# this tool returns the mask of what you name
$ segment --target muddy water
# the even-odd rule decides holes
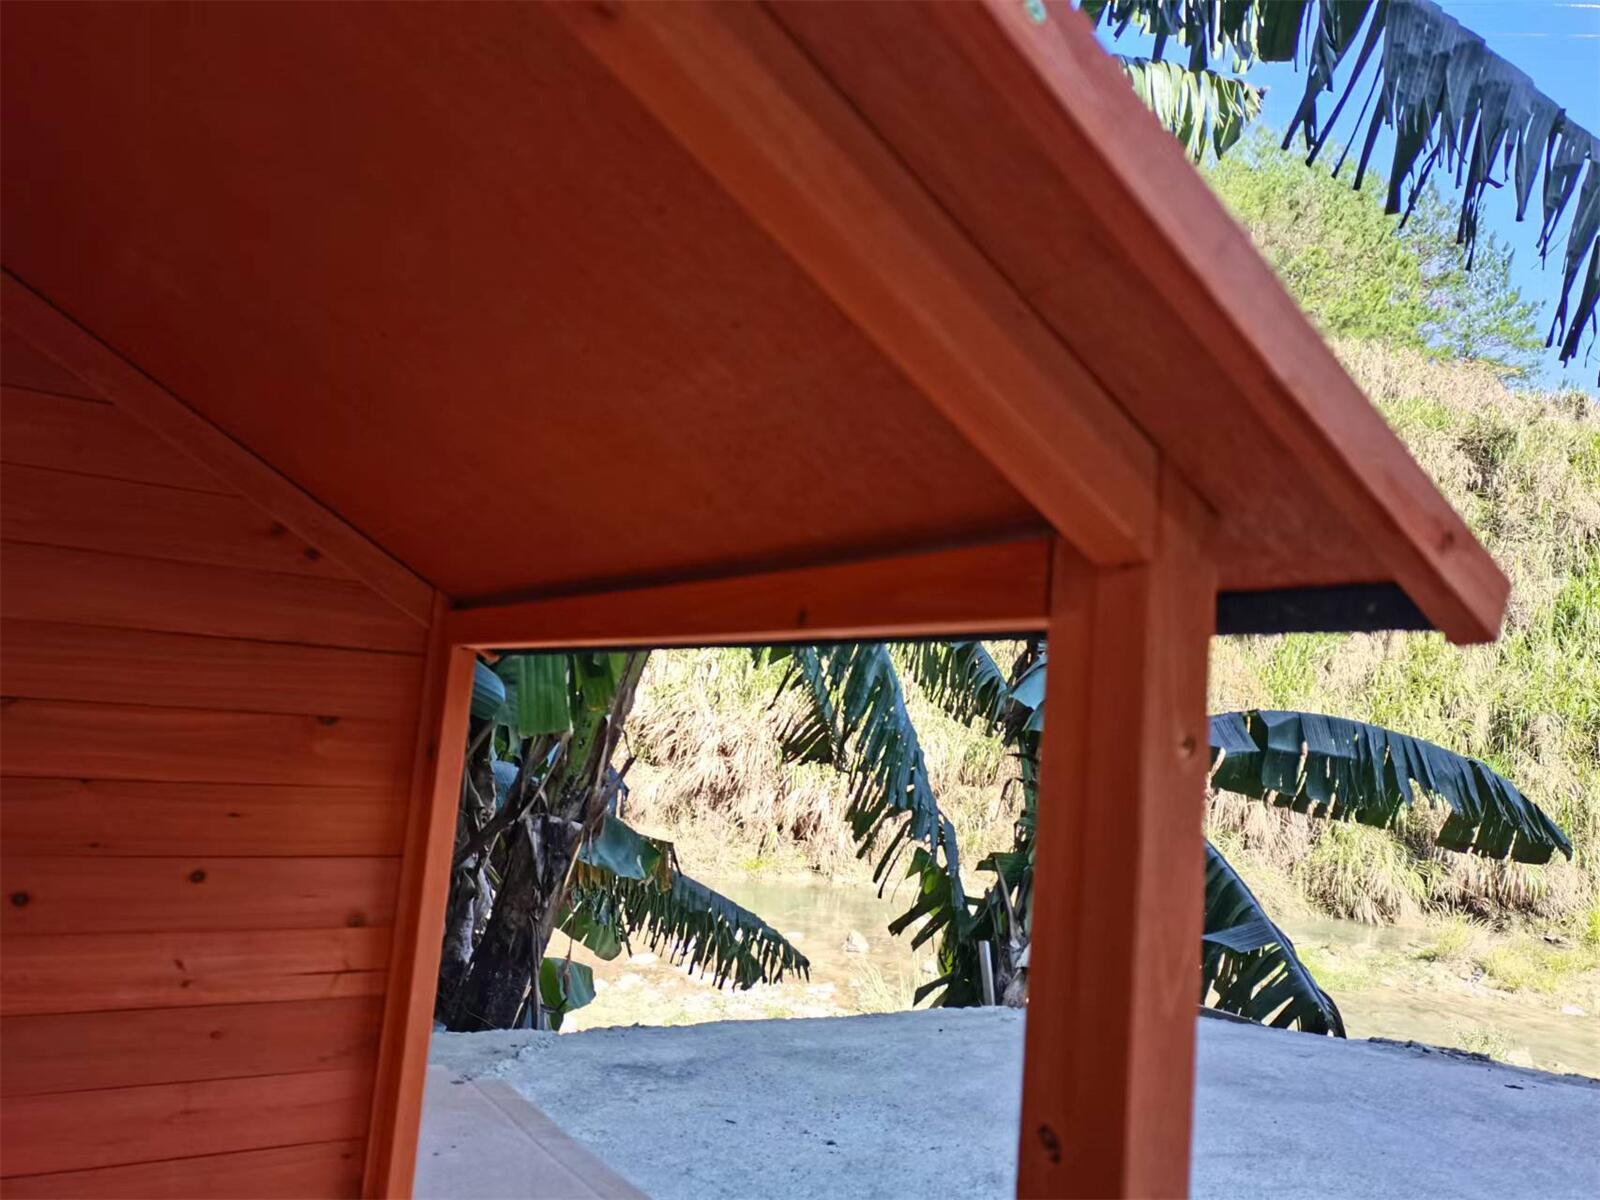
[[[1371,983],[1355,988],[1325,984],[1339,1005],[1351,1037],[1378,1037],[1473,1049],[1518,1065],[1600,1077],[1600,1008],[1591,995],[1575,1006],[1534,994],[1506,993],[1464,973],[1410,970],[1407,965],[1428,941],[1426,929],[1407,927],[1377,927],[1327,918],[1284,922],[1285,930],[1301,951],[1330,953],[1336,962],[1373,963]]]
[[[891,937],[884,927],[910,904],[910,893],[878,897],[874,889],[855,885],[738,875],[704,880],[785,933],[812,961],[809,979],[735,992],[692,977],[647,951],[601,963],[579,947],[573,957],[595,967],[597,1000],[568,1018],[567,1028],[578,1029],[631,1024],[669,1025],[718,1020],[842,1015],[909,1008],[914,988],[932,978],[930,950],[911,951],[908,939]],[[1578,1016],[1546,998],[1503,993],[1474,980],[1419,966],[1413,955],[1427,940],[1424,929],[1375,928],[1347,921],[1321,919],[1284,923],[1298,947],[1333,963],[1359,965],[1360,987],[1330,986],[1352,1037],[1380,1037],[1483,1050],[1520,1065],[1600,1076],[1600,1013],[1589,1003]]]

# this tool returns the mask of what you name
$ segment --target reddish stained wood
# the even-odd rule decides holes
[[[382,927],[392,924],[399,861],[392,858],[106,858],[90,862],[78,857],[6,858],[0,862],[0,891],[11,900],[0,909],[0,931],[7,936],[91,932],[151,932],[181,930],[277,930],[297,928]]]
[[[1062,8],[1041,24],[1011,0],[985,0],[983,5],[933,5],[929,14],[962,45],[966,72],[989,79],[1033,135],[1031,168],[1046,164],[1073,188],[1088,220],[1138,279],[1141,292],[1162,298],[1195,347],[1219,364],[1228,390],[1212,400],[1241,408],[1295,468],[1295,491],[1308,490],[1347,524],[1356,541],[1451,639],[1462,643],[1495,639],[1510,587],[1501,571],[1347,374],[1252,245],[1177,146],[1134,95],[1082,16]],[[1182,432],[1192,428],[1195,391],[1176,370],[1157,387],[1117,394],[1193,481],[1236,468],[1232,455],[1203,466],[1188,455]],[[1146,362],[1189,365],[1189,355],[1105,355],[1104,372],[1138,372]],[[1328,521],[1314,506],[1300,541],[1315,540]],[[1352,582],[1353,553],[1337,564]],[[994,217],[1026,227],[998,208]]]
[[[330,648],[44,622],[0,620],[0,690],[5,696],[109,703],[409,721],[416,711],[423,663],[419,657]]]
[[[0,1096],[29,1095],[323,1070],[371,1069],[375,1058],[383,1002],[376,995],[335,999],[74,1014],[8,1016],[0,1029]]]
[[[1063,547],[1054,564],[1048,670],[1049,714],[1042,749],[1029,1007],[1026,1031],[1018,1194],[1027,1197],[1169,1196],[1187,1193],[1203,881],[1202,816],[1207,755],[1206,664],[1215,603],[1214,569],[1208,557],[1210,517],[1173,474],[1166,475],[1157,556],[1151,564],[1111,571],[1092,569]]]
[[[317,549],[344,565],[370,588],[419,623],[426,625],[434,589],[426,582],[300,488],[17,280],[8,270],[0,280],[0,298],[6,326],[81,379],[97,393],[237,487],[240,492]]]
[[[913,637],[964,632],[970,634],[1012,633],[1041,627],[1046,614],[1049,543],[1044,539],[1029,539],[850,562],[454,611],[445,620],[453,643],[478,647],[675,646],[715,643]]]
[[[1033,505],[1092,561],[1115,564],[1143,558],[1151,533],[1156,456],[1150,444],[1090,373],[1032,313],[1014,290],[768,15],[752,6],[685,4],[625,6],[558,6],[553,9],[590,51],[650,110]]]
[[[6,587],[0,590],[0,614],[6,617],[391,651],[419,652],[426,645],[426,632],[359,582],[310,578],[7,542],[0,549]]]
[[[148,483],[124,481],[8,463],[0,469],[0,534],[8,541],[61,546],[163,559],[330,578],[354,578],[346,568],[291,533],[287,527],[242,497],[216,495]]]
[[[67,397],[20,387],[0,386],[0,461],[225,495],[238,494],[226,482],[144,428],[108,401]]]
[[[208,784],[15,777],[0,778],[0,844],[8,855],[150,856],[173,855],[262,857],[398,856],[403,850],[405,807],[397,794],[380,789],[287,785]]]
[[[16,386],[41,392],[73,397],[93,397],[93,392],[80,379],[38,351],[24,339],[11,330],[0,325],[0,379],[6,387]]]
[[[434,637],[417,729],[406,847],[399,893],[394,953],[389,983],[363,1190],[367,1196],[409,1196],[414,1174],[441,945],[472,691],[473,654],[451,642],[445,623],[446,597],[439,595],[434,608]]]
[[[0,961],[0,1016],[262,1002],[378,995],[384,990],[391,938],[388,928],[367,927],[311,930],[48,935],[7,937]]]
[[[253,783],[405,788],[407,726],[369,719],[254,713],[13,699],[0,710],[0,774],[56,778],[68,765],[76,777],[152,781]]]
[[[224,1195],[244,1200],[302,1200],[309,1196],[355,1196],[358,1192],[365,1144],[357,1139],[159,1161],[91,1170],[0,1179],[0,1197],[18,1200],[80,1200],[85,1196],[139,1200],[157,1196],[175,1200],[213,1200]]]
[[[371,1073],[362,1068],[18,1097],[0,1099],[0,1116],[6,1131],[5,1157],[0,1169],[6,1175],[29,1175],[297,1144],[324,1139],[355,1139],[362,1135],[369,1113]]]

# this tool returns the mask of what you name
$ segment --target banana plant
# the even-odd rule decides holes
[[[896,934],[911,930],[914,947],[938,937],[938,977],[917,991],[917,1002],[937,993],[936,1003],[952,1007],[980,1003],[977,944],[988,941],[996,957],[997,988],[1017,994],[1029,936],[1039,741],[1044,726],[1046,646],[1028,641],[1007,673],[977,641],[801,647],[781,652],[794,660],[782,688],[802,691],[812,703],[786,730],[782,745],[792,757],[823,758],[851,776],[851,823],[863,856],[887,840],[874,875],[882,888],[906,845],[913,847],[908,874],[917,880],[916,900],[889,928]],[[1330,820],[1356,821],[1389,829],[1420,794],[1443,801],[1451,811],[1436,840],[1442,848],[1539,864],[1573,849],[1564,833],[1511,783],[1482,762],[1377,726],[1318,714],[1254,711],[1218,714],[1209,723],[1214,787]],[[1206,843],[1206,891],[1197,996],[1220,1010],[1272,1025],[1343,1037],[1344,1029],[1337,1007],[1221,851]],[[952,717],[996,732],[1019,759],[1022,800],[1012,846],[979,862],[996,881],[981,897],[968,897],[961,883],[954,829],[938,809],[898,674],[903,668]]]
[[[1428,0],[1076,0],[1082,12],[1116,41],[1130,31],[1151,41],[1150,55],[1118,60],[1142,100],[1196,159],[1210,142],[1221,155],[1260,110],[1261,93],[1242,78],[1256,62],[1303,62],[1304,87],[1283,139],[1285,149],[1300,135],[1309,164],[1336,149],[1335,175],[1355,149],[1354,186],[1362,187],[1383,129],[1394,135],[1387,175],[1386,211],[1408,219],[1435,174],[1460,195],[1457,241],[1466,247],[1469,267],[1485,202],[1494,189],[1510,197],[1520,222],[1536,197],[1540,210],[1533,241],[1542,260],[1556,250],[1565,212],[1572,210],[1560,263],[1560,283],[1549,337],[1564,365],[1576,359],[1585,338],[1592,347],[1600,304],[1600,138],[1471,30]],[[1037,20],[1050,19],[1040,3],[1030,6]],[[1329,147],[1342,128],[1345,145]]]
[[[508,655],[494,664],[477,663],[436,1014],[453,1031],[542,1024],[558,1029],[565,1015],[594,999],[593,976],[587,965],[546,953],[553,934],[560,928],[604,959],[614,958],[635,937],[722,985],[747,987],[809,970],[805,957],[757,916],[680,872],[674,847],[629,828],[617,813],[629,764],[612,765],[645,660],[643,652]]]

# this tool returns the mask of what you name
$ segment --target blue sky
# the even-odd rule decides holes
[[[1525,71],[1539,88],[1591,132],[1600,133],[1600,0],[1438,0],[1441,9],[1484,38],[1492,50]],[[1520,226],[1515,220],[1514,201],[1506,191],[1492,191],[1485,204],[1483,227],[1497,234],[1513,249],[1513,280],[1526,298],[1544,303],[1542,333],[1547,327],[1560,287],[1559,256],[1565,247],[1564,235],[1543,267],[1534,248],[1539,216],[1537,197],[1530,204],[1528,216]],[[1248,72],[1249,81],[1268,89],[1263,118],[1276,129],[1285,127],[1303,92],[1303,75],[1291,64],[1259,64]],[[1563,371],[1553,350],[1545,355],[1540,381],[1548,385],[1562,384],[1594,390],[1599,344]],[[1381,137],[1372,162],[1386,172],[1392,157],[1392,139]],[[1121,53],[1142,53],[1130,31],[1116,46]],[[1338,131],[1343,135],[1352,117],[1348,109]],[[1364,88],[1350,103],[1358,107]],[[1447,182],[1443,172],[1434,172],[1441,184]],[[1570,205],[1562,233],[1572,213]]]

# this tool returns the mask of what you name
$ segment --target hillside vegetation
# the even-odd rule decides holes
[[[1435,634],[1321,635],[1217,640],[1212,654],[1211,705],[1216,710],[1255,707],[1310,709],[1375,722],[1481,758],[1513,780],[1569,832],[1576,858],[1536,868],[1441,853],[1430,844],[1438,814],[1420,813],[1395,838],[1367,827],[1321,824],[1226,798],[1212,804],[1211,829],[1240,869],[1262,876],[1266,890],[1280,892],[1285,881],[1323,912],[1372,921],[1390,921],[1428,909],[1449,909],[1488,919],[1515,915],[1600,921],[1600,761],[1600,425],[1593,402],[1578,394],[1509,390],[1488,366],[1448,361],[1372,342],[1340,345],[1346,365],[1510,577],[1512,596],[1501,640],[1489,646],[1457,648]]]
[[[1381,923],[1437,912],[1502,923],[1513,919],[1564,925],[1590,946],[1600,945],[1600,419],[1592,397],[1511,386],[1541,340],[1536,308],[1509,286],[1510,252],[1487,238],[1470,274],[1456,249],[1446,208],[1428,197],[1405,231],[1380,212],[1377,187],[1358,192],[1274,149],[1270,135],[1257,132],[1208,175],[1300,303],[1333,341],[1347,367],[1511,578],[1513,591],[1503,637],[1490,647],[1455,648],[1435,634],[1331,635],[1217,640],[1212,655],[1211,708],[1299,708],[1375,722],[1483,759],[1513,780],[1569,832],[1576,859],[1533,868],[1442,854],[1431,845],[1439,812],[1419,811],[1394,835],[1360,826],[1311,822],[1293,814],[1219,796],[1209,807],[1210,834],[1272,904]],[[709,866],[803,869],[863,879],[845,820],[845,784],[825,766],[785,766],[777,749],[785,702],[774,703],[782,670],[756,667],[742,650],[657,653],[649,665],[630,727],[634,819],[669,833]],[[906,679],[907,698],[944,811],[955,820],[967,864],[1008,845],[1019,797],[998,742],[946,718]]]

